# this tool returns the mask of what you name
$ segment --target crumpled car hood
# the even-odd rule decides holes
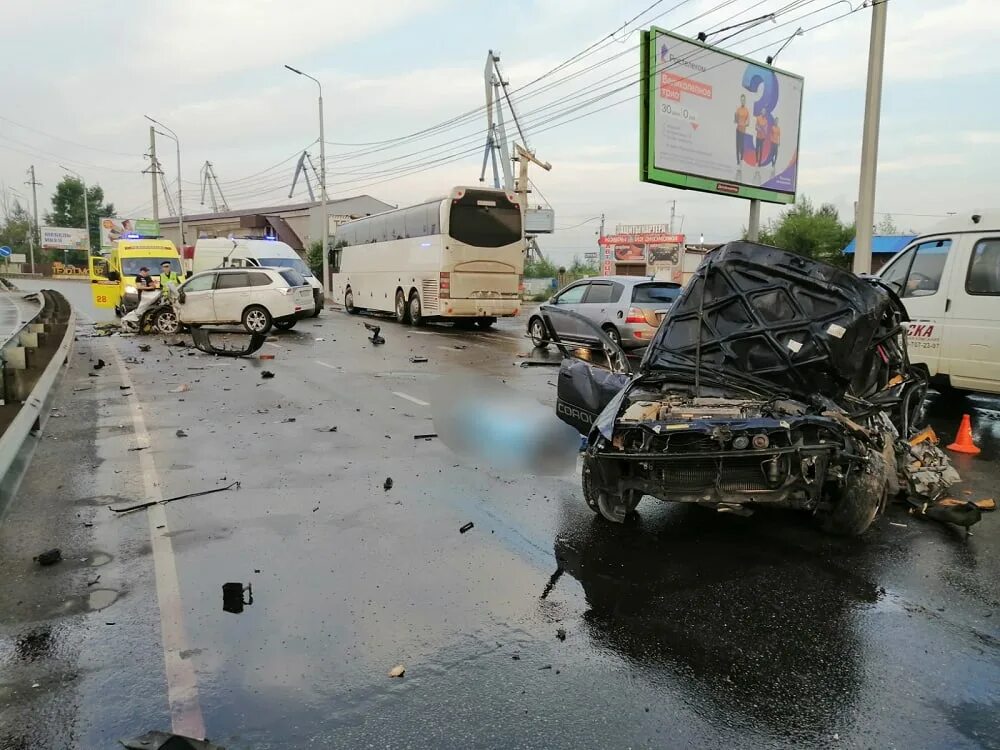
[[[847,393],[864,398],[886,386],[879,376],[890,356],[886,349],[900,339],[899,322],[907,317],[896,295],[874,280],[856,277],[850,272],[773,247],[747,242],[730,242],[708,256],[670,310],[651,343],[640,368],[644,374],[667,372],[691,380],[700,354],[700,376],[703,382],[739,386],[765,394],[784,393],[804,398],[817,393],[836,401]],[[698,317],[704,319],[698,344]]]

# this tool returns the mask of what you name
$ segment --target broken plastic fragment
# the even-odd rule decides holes
[[[393,678],[402,678],[405,674],[406,670],[404,665],[400,664],[391,669],[388,673],[388,677]]]
[[[843,337],[846,332],[846,328],[836,324],[830,324],[826,331],[830,335],[835,337],[839,339]]]

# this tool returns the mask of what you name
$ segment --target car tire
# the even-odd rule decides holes
[[[405,324],[409,322],[409,306],[403,292],[400,288],[396,293],[395,302],[395,316],[398,323]]]
[[[353,292],[349,286],[345,293],[344,307],[347,314],[356,315],[361,311],[354,305]]]
[[[322,299],[316,306],[313,313],[310,317],[315,318],[319,316],[322,310],[323,304]]]
[[[164,308],[157,313],[153,321],[153,325],[158,332],[165,335],[174,335],[180,332],[181,327],[175,311],[171,308]]]
[[[601,329],[611,340],[614,343],[620,348],[622,347],[622,338],[620,333],[616,327],[610,324],[605,326]]]
[[[411,326],[420,326],[424,324],[424,319],[422,315],[422,309],[418,293],[415,291],[410,295],[409,306],[409,314]]]
[[[621,524],[632,514],[642,498],[642,494],[635,490],[628,490],[619,496],[597,488],[593,481],[593,459],[585,455],[581,473],[583,494],[586,503],[590,509],[609,522]]]
[[[298,320],[294,319],[285,319],[273,320],[273,326],[279,330],[284,331],[292,329],[296,324]]]
[[[832,508],[821,515],[823,529],[830,533],[842,536],[858,536],[864,533],[881,514],[887,505],[890,493],[886,462],[883,456],[873,451],[869,454],[867,467],[853,467],[833,503]]]
[[[529,322],[528,329],[528,333],[535,348],[542,349],[547,349],[549,345],[548,333],[545,328],[543,320],[539,317],[533,317]]]
[[[498,319],[491,317],[483,317],[477,319],[476,322],[479,328],[483,330],[488,330],[494,326]]]
[[[243,311],[242,320],[242,325],[249,333],[266,333],[270,331],[273,321],[272,317],[268,311],[264,307],[257,305],[252,305]]]

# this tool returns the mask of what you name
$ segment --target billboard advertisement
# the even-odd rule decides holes
[[[685,239],[684,235],[657,231],[626,231],[603,236],[598,239],[604,253],[604,264],[603,273],[607,275],[614,273],[614,266],[623,265],[644,265],[649,274],[667,272],[671,278],[674,270],[680,270],[680,260]]]
[[[778,203],[794,203],[797,186],[800,125],[803,81],[801,77],[660,29],[655,28],[643,33],[642,58],[644,79],[641,114],[641,180],[652,183]]]
[[[101,250],[110,251],[117,240],[122,239],[127,235],[138,235],[142,237],[160,237],[158,221],[148,219],[138,219],[102,217],[100,221]]]
[[[41,247],[49,249],[72,250],[87,250],[87,231],[83,228],[69,228],[41,226]]]

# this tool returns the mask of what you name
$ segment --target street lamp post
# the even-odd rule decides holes
[[[181,160],[179,139],[174,131],[162,123],[147,115],[143,115],[146,119],[168,132],[155,131],[175,141],[177,158],[177,182],[178,204],[178,218],[179,236],[182,255],[185,242],[183,220],[182,185],[181,170]]]
[[[59,165],[62,169],[78,178],[83,186],[84,217],[87,249],[87,253],[88,259],[92,251],[89,217],[89,199],[87,185],[83,176],[71,169],[63,165]],[[66,264],[68,250],[64,249],[64,264]]]
[[[323,250],[322,255],[323,283],[324,293],[329,291],[330,283],[328,241],[329,235],[328,198],[327,192],[325,146],[324,113],[322,86],[319,80],[304,72],[286,64],[284,67],[294,73],[308,78],[317,84],[319,91],[318,103],[319,119],[320,161],[321,161],[320,180],[322,226],[321,233]]]

